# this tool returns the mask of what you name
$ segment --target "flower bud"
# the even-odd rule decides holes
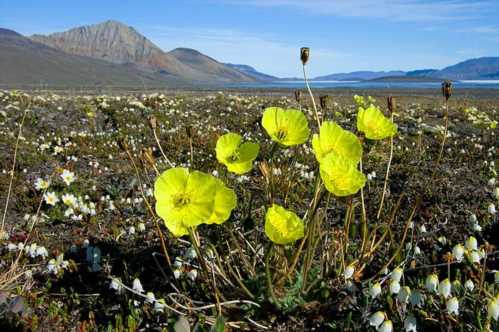
[[[152,114],[149,118],[149,124],[152,130],[155,130],[157,127],[157,118],[153,115]]]
[[[300,51],[300,58],[304,66],[308,62],[310,54],[310,49],[307,47],[302,47]]]
[[[387,106],[390,113],[391,114],[395,111],[396,107],[396,105],[395,98],[391,96],[390,95],[387,99]]]
[[[452,82],[447,80],[442,83],[442,93],[444,98],[448,101],[452,94]]]

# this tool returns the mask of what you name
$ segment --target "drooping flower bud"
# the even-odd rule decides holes
[[[308,62],[310,54],[310,48],[306,47],[302,47],[300,51],[300,58],[304,66]]]
[[[444,98],[448,101],[452,94],[452,82],[448,80],[447,80],[442,83],[442,93]]]

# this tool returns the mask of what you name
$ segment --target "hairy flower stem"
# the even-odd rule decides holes
[[[431,179],[434,179],[434,177],[437,171],[437,169],[440,164],[441,160],[443,156],[444,149],[448,133],[448,100],[445,101],[444,123],[444,131],[438,157]]]
[[[170,167],[174,167],[173,163],[168,159],[160,143],[159,138],[157,135],[156,130],[157,129],[153,129],[153,134],[158,147],[163,157],[169,166]]]
[[[363,188],[360,189],[361,193],[361,200],[362,214],[362,218],[361,223],[362,221],[361,232],[362,237],[361,252],[361,258],[364,254],[366,249],[368,230],[367,214],[365,204],[364,192]],[[360,172],[364,172],[363,171],[362,157],[359,164],[360,170]]]
[[[214,294],[217,306],[218,315],[221,315],[221,310],[219,292],[218,288],[216,286],[215,279],[210,277],[210,271],[206,262],[205,257],[201,253],[200,247],[199,238],[196,233],[197,233],[195,229],[191,227],[192,228],[188,228],[190,239],[196,253],[198,259],[202,268],[203,273],[207,281],[213,281],[209,283],[211,287]]]
[[[14,176],[17,159],[17,154],[20,138],[21,138],[22,130],[28,110],[26,108],[25,110],[19,126],[19,130],[18,135],[16,141],[14,152],[13,161],[12,167],[10,173],[10,180],[7,195],[2,221],[0,232],[1,235],[4,231],[6,217],[9,203],[12,189]]]
[[[269,296],[274,304],[277,308],[280,308],[280,306],[273,289],[272,281],[272,277],[270,269],[270,259],[273,252],[273,243],[271,243],[267,252],[265,259],[265,265],[266,277],[267,285]]]
[[[394,140],[393,135],[390,139],[390,153],[386,171],[384,182],[383,191],[380,204],[377,215],[377,219],[379,220],[380,218],[381,212],[383,208],[384,200],[385,198],[388,181],[390,170],[391,165],[393,157]],[[393,112],[391,116],[391,120],[393,123]]]
[[[317,123],[317,127],[320,128],[321,125],[318,113],[317,108],[313,94],[309,85],[305,67],[305,64],[303,64],[303,70],[304,80],[309,94],[311,98],[312,104],[313,105],[315,118]]]

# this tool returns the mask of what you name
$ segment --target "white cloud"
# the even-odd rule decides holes
[[[210,0],[215,2],[228,4],[267,7],[289,7],[304,10],[313,14],[352,17],[361,17],[385,19],[389,19],[395,21],[443,21],[469,19],[474,17],[485,9],[490,5],[489,0],[470,1],[460,0],[437,0],[433,1],[423,0]]]
[[[145,34],[161,48],[166,51],[179,47],[186,47],[195,49],[214,58],[219,61],[252,65],[259,71],[281,77],[301,76],[301,63],[299,59],[299,50],[302,45],[287,44],[277,41],[271,36],[258,36],[235,30],[223,29],[181,28],[158,26],[144,27]],[[318,75],[331,70],[331,64],[347,56],[348,55],[328,49],[312,48],[312,54],[314,65],[311,69],[311,75]]]

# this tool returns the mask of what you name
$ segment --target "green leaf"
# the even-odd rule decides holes
[[[214,326],[212,327],[210,331],[213,332],[224,332],[225,330],[225,318],[222,316],[218,316]]]

